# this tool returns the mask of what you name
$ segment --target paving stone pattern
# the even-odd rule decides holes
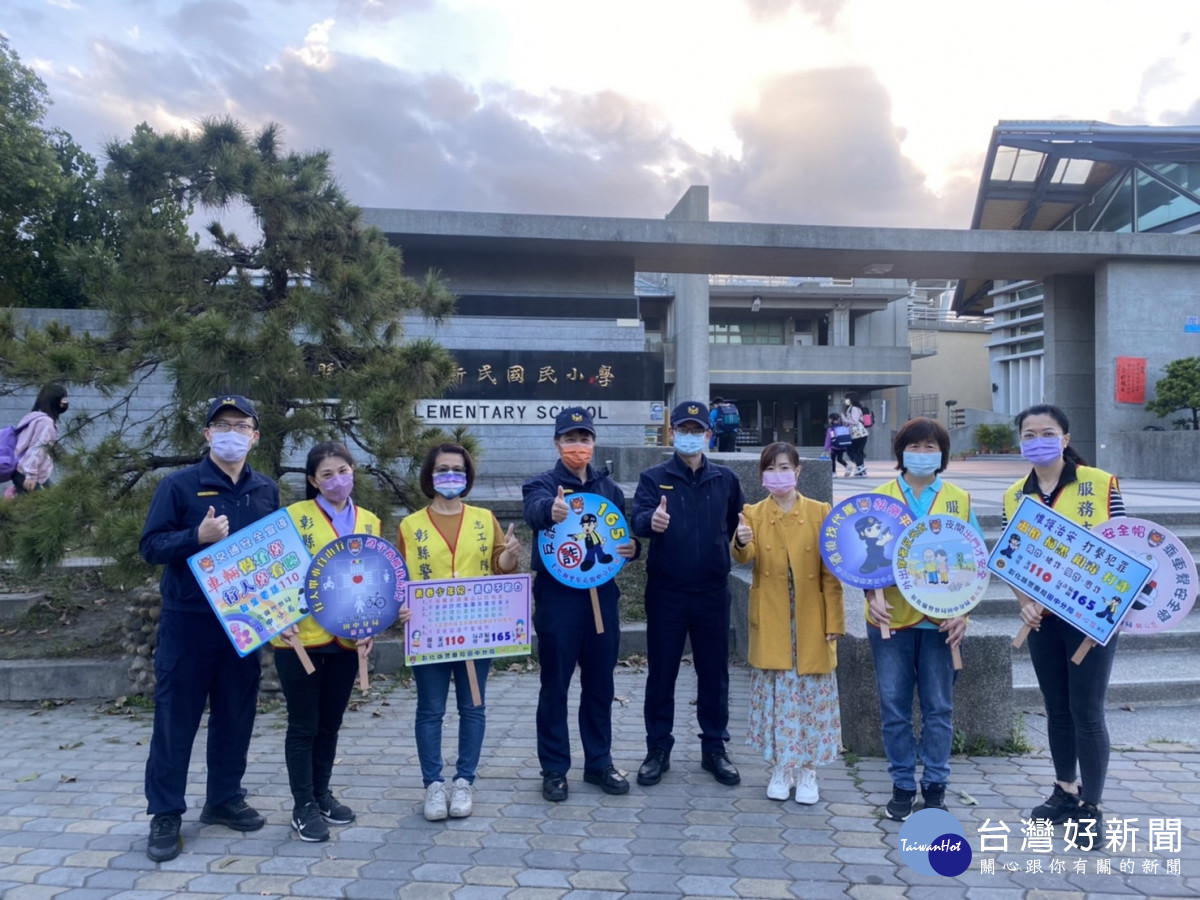
[[[412,735],[416,692],[403,685],[347,714],[335,777],[336,793],[359,813],[355,824],[335,828],[328,844],[301,843],[288,828],[291,806],[282,749],[285,721],[282,711],[263,712],[258,719],[244,786],[269,824],[249,836],[197,822],[203,791],[204,732],[197,738],[181,856],[157,867],[144,856],[148,827],[142,783],[151,716],[109,714],[89,705],[0,707],[4,750],[0,760],[0,895],[9,900],[32,898],[306,897],[325,898],[574,898],[729,897],[752,898],[1052,898],[1122,896],[1196,896],[1200,891],[1200,753],[1127,752],[1114,755],[1105,799],[1108,814],[1136,820],[1136,851],[1068,853],[1056,834],[1054,853],[1022,851],[1021,821],[1052,779],[1045,751],[1024,758],[955,758],[949,807],[964,826],[976,858],[970,870],[958,878],[921,875],[905,865],[897,848],[899,825],[878,816],[892,789],[883,759],[841,762],[820,771],[821,802],[811,807],[766,799],[767,768],[744,743],[749,670],[737,666],[731,676],[731,754],[744,776],[740,787],[722,787],[700,769],[693,711],[694,675],[686,665],[680,675],[673,766],[660,785],[610,797],[583,783],[578,767],[570,773],[570,799],[559,805],[542,801],[533,734],[538,674],[497,672],[487,682],[488,728],[472,817],[430,824],[421,817],[423,794]],[[613,754],[619,767],[634,771],[645,753],[641,709],[645,672],[621,667],[617,675]],[[1149,818],[1181,819],[1179,852],[1147,848]],[[978,827],[988,820],[1009,826],[1009,852],[980,854]],[[455,715],[449,714],[444,741],[448,756],[456,745]],[[1111,860],[1112,874],[1096,874],[1101,860]],[[1179,859],[1180,875],[1166,873],[1169,859]],[[984,859],[994,860],[995,874],[980,873]],[[978,803],[966,806],[959,790]]]

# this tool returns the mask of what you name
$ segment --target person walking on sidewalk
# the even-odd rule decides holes
[[[1070,660],[1085,639],[1083,634],[1028,597],[1018,594],[1021,621],[1033,629],[1028,636],[1029,653],[1046,707],[1048,740],[1056,778],[1050,797],[1031,811],[1031,819],[1045,819],[1057,825],[1068,820],[1103,820],[1100,808],[1110,755],[1110,741],[1105,716],[1105,700],[1120,632],[1114,632],[1107,645],[1092,647],[1079,665]],[[1025,495],[1053,509],[1061,515],[1089,529],[1113,517],[1126,515],[1116,476],[1088,465],[1071,446],[1068,419],[1059,407],[1041,403],[1023,411],[1015,418],[1023,457],[1034,466],[1028,476],[1014,483],[1004,494],[1004,522],[1006,527]]]
[[[462,503],[474,484],[476,469],[468,451],[456,443],[444,443],[430,448],[420,470],[419,485],[431,504],[401,520],[396,543],[409,564],[409,576],[413,581],[476,577],[516,572],[522,551],[511,525],[505,534],[491,511]],[[489,658],[420,664],[412,669],[417,695],[414,732],[425,792],[424,817],[430,821],[467,817],[473,812],[473,791],[486,725],[485,702],[476,707],[472,698],[467,665],[475,669],[481,700],[485,700],[486,681],[493,660]],[[448,798],[443,776],[442,731],[451,678],[455,685],[459,722],[458,753],[451,793]]]
[[[289,782],[294,804],[291,826],[303,841],[322,842],[330,839],[328,824],[343,825],[355,821],[354,810],[337,800],[330,788],[339,732],[358,670],[359,648],[356,642],[331,635],[310,616],[272,640],[275,663],[286,702],[288,719],[284,746]],[[306,499],[286,507],[309,552],[316,553],[340,536],[354,534],[380,535],[380,518],[355,504],[351,497],[354,486],[354,459],[345,445],[339,442],[322,442],[310,449],[306,462]],[[306,673],[288,639],[298,637],[316,669],[311,675]],[[403,606],[398,620],[404,623],[412,611]],[[363,640],[363,652],[370,653],[371,637]]]
[[[249,399],[236,394],[211,401],[203,434],[211,449],[201,462],[166,476],[159,484],[151,502],[139,547],[142,558],[152,565],[165,565],[161,581],[162,608],[154,658],[154,718],[145,775],[145,790],[151,819],[147,856],[157,863],[175,858],[181,850],[180,826],[192,748],[207,703],[209,707],[206,802],[198,818],[204,824],[222,824],[237,831],[252,832],[264,826],[264,818],[246,803],[242,783],[254,721],[260,676],[260,653],[239,656],[186,563],[190,556],[280,508],[277,483],[250,468],[245,459],[259,437],[257,411]]]
[[[846,459],[846,454],[852,444],[852,439],[850,430],[838,413],[834,412],[828,416],[823,449],[830,455],[832,470],[832,477],[837,477],[839,464],[844,465],[844,477],[851,477],[855,470]]]
[[[619,600],[620,592],[615,579],[596,587],[605,631],[597,634],[590,591],[561,584],[548,573],[539,554],[533,554],[533,624],[537,634],[541,685],[537,710],[537,750],[543,779],[542,794],[548,802],[562,802],[569,796],[567,773],[571,766],[570,737],[568,723],[568,692],[577,665],[580,673],[579,733],[584,753],[583,780],[610,794],[625,794],[630,785],[612,761],[612,706],[615,698],[614,673],[620,646]],[[525,521],[533,531],[535,546],[541,532],[568,519],[568,495],[578,493],[598,494],[624,512],[625,496],[605,469],[598,469],[591,464],[596,435],[592,415],[583,407],[569,407],[556,416],[554,446],[560,458],[551,469],[528,480],[523,487]],[[628,560],[637,559],[641,545],[634,539],[615,544],[615,553]]]
[[[838,638],[846,632],[842,586],[819,555],[820,528],[832,505],[805,497],[796,490],[801,463],[795,446],[783,442],[767,445],[760,457],[758,472],[769,497],[745,508],[735,532],[732,552],[735,562],[754,564],[748,611],[751,688],[747,744],[759,750],[773,769],[766,793],[769,799],[786,800],[794,786],[796,803],[813,804],[819,799],[816,768],[836,760],[841,748],[840,714],[836,676]]]
[[[864,411],[858,396],[856,392],[849,392],[845,395],[844,402],[846,411],[843,416],[844,423],[849,427],[852,440],[847,454],[855,468],[854,475],[860,477],[865,477],[867,473],[865,465],[865,449],[869,435],[867,427],[864,421]]]
[[[961,644],[968,624],[965,615],[944,620],[927,617],[911,606],[895,586],[884,588],[882,600],[873,591],[865,606],[868,640],[872,654],[880,708],[882,737],[894,794],[884,810],[888,818],[903,822],[912,812],[917,791],[916,764],[919,755],[923,766],[920,785],[924,808],[945,809],[944,798],[950,775],[950,759],[953,736],[953,689],[957,677],[951,650]],[[956,516],[980,530],[967,492],[939,477],[949,463],[950,436],[937,420],[919,417],[907,421],[896,433],[892,450],[901,475],[874,490],[906,504],[917,520],[934,514]],[[915,689],[919,698],[921,714],[920,738],[918,742],[912,714]],[[883,640],[881,626],[887,624],[892,636]]]
[[[656,785],[669,769],[674,737],[675,688],[685,642],[690,638],[697,683],[697,718],[700,728],[702,767],[722,784],[737,785],[741,776],[727,755],[728,729],[728,656],[731,598],[728,581],[731,566],[730,545],[744,505],[743,490],[733,470],[708,460],[703,452],[709,438],[709,411],[701,401],[683,401],[672,411],[670,420],[675,452],[668,461],[642,472],[635,492],[632,528],[636,536],[650,538],[645,595],[648,673],[644,703],[647,755],[637,775],[639,785]]]

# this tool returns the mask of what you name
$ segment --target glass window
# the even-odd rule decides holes
[[[1096,232],[1123,233],[1132,231],[1133,225],[1132,191],[1130,178],[1127,174],[1121,181],[1115,192],[1111,201],[1089,230]]]
[[[780,345],[783,345],[783,321],[755,316],[748,319],[727,319],[710,322],[709,331],[709,343]]]
[[[1137,174],[1138,231],[1147,231],[1180,219],[1197,214],[1200,210],[1200,205],[1188,198],[1181,195],[1139,170]]]

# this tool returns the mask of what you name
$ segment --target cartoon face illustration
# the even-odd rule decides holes
[[[410,637],[410,645],[412,650],[418,650],[421,645],[422,634],[420,630],[414,630]]]
[[[581,524],[585,533],[591,534],[596,529],[598,522],[597,518],[594,514],[588,513],[581,517]]]
[[[858,521],[855,525],[856,531],[860,539],[869,542],[880,536],[882,532],[882,525],[879,520],[872,516],[866,516]]]
[[[923,560],[927,563],[934,563],[934,552],[932,548],[926,548],[923,552]]]

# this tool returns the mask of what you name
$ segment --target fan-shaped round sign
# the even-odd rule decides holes
[[[309,567],[305,588],[313,617],[321,627],[333,635],[348,640],[359,640],[379,634],[395,622],[406,599],[408,572],[403,556],[393,544],[377,536],[355,533],[335,539],[315,553]]]
[[[1197,569],[1190,551],[1181,539],[1165,528],[1150,521],[1133,517],[1117,517],[1094,527],[1094,531],[1149,566],[1153,571],[1121,623],[1122,631],[1144,634],[1166,631],[1182,622],[1194,606],[1197,596]]]
[[[989,553],[982,535],[966,521],[949,515],[931,515],[911,523],[902,533],[897,541],[893,564],[893,572],[896,586],[909,604],[925,615],[937,618],[952,618],[966,614],[984,598],[990,576],[987,564]]]
[[[538,550],[548,573],[558,581],[568,586],[585,589],[595,587],[611,580],[626,562],[616,551],[616,545],[631,540],[629,527],[620,508],[607,498],[596,494],[581,492],[566,495],[569,514],[564,521],[538,533]]]
[[[903,502],[880,493],[863,493],[835,503],[822,523],[820,552],[830,570],[844,583],[865,590],[887,587],[895,583],[892,565],[898,537],[915,519],[911,511]]]

